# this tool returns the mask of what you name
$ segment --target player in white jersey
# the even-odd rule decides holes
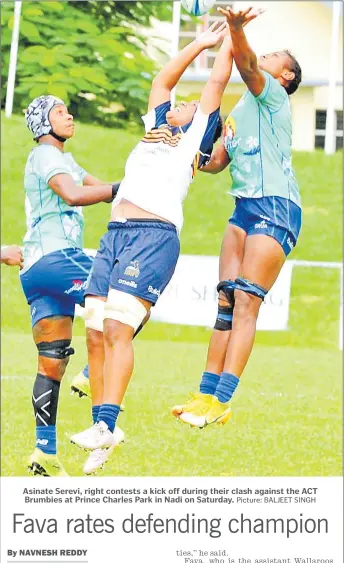
[[[51,96],[41,96],[30,103],[26,115],[27,124],[37,144],[29,154],[25,169],[24,183],[26,199],[27,232],[24,239],[24,262],[20,278],[25,295],[30,306],[33,336],[38,352],[38,368],[33,390],[32,400],[36,425],[36,447],[28,462],[29,469],[35,474],[47,476],[65,476],[66,473],[57,457],[56,422],[60,383],[65,371],[69,356],[75,351],[70,347],[75,304],[83,301],[85,284],[93,262],[83,251],[83,237],[84,221],[81,207],[104,201],[111,202],[118,186],[104,183],[89,174],[77,164],[70,153],[64,152],[64,142],[74,135],[73,117],[62,100]]]
[[[113,205],[112,219],[98,251],[89,285],[86,289],[86,312],[93,320],[93,328],[98,331],[104,327],[104,378],[101,370],[94,372],[89,361],[91,388],[93,379],[97,378],[96,388],[98,412],[97,424],[85,431],[71,437],[71,441],[83,448],[92,450],[84,469],[85,473],[91,473],[102,465],[113,446],[113,432],[121,403],[132,374],[133,366],[132,335],[155,303],[172,277],[179,255],[179,235],[183,222],[182,204],[195,171],[209,162],[217,133],[221,135],[220,102],[232,71],[231,41],[225,24],[215,23],[169,62],[153,81],[147,114],[143,117],[146,133],[130,155],[126,164],[125,175]],[[211,75],[203,91],[199,102],[182,103],[175,109],[171,108],[171,92],[186,69],[204,49],[214,46],[226,36],[216,57]]]

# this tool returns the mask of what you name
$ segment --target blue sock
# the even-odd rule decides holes
[[[114,430],[117,418],[120,411],[120,407],[119,405],[111,404],[103,404],[100,408],[100,409],[98,417],[98,422],[103,421],[106,423],[110,431],[113,432]]]
[[[225,403],[229,401],[233,395],[240,381],[238,377],[234,375],[229,373],[223,372],[220,377],[218,385],[216,389],[215,395],[221,403]]]
[[[42,451],[47,454],[56,454],[56,428],[55,424],[50,426],[36,426],[36,447]]]
[[[209,394],[214,395],[218,384],[220,379],[220,376],[216,374],[208,372],[204,372],[202,376],[202,379],[200,385],[200,392],[203,394]]]
[[[88,379],[89,379],[89,369],[88,365],[86,365],[82,372],[84,376]]]
[[[94,425],[96,423],[98,419],[99,413],[101,407],[97,405],[96,406],[92,406],[92,417]]]

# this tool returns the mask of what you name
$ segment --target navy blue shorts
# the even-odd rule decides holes
[[[154,305],[160,295],[164,291],[174,272],[180,252],[180,243],[175,227],[168,223],[158,220],[135,219],[122,222],[109,222],[107,233],[102,237],[99,249],[95,258],[89,282],[86,289],[86,294],[107,297],[110,288],[124,292],[148,301]]]
[[[75,305],[83,302],[86,283],[94,260],[87,256],[82,250],[69,248],[50,253],[44,256],[39,260],[27,271],[20,276],[22,287],[31,310],[32,327],[41,319],[53,316],[74,316]]]
[[[230,223],[239,227],[245,231],[248,235],[262,234],[273,237],[282,247],[286,257],[296,245],[301,228],[302,218],[302,209],[290,200],[282,197],[274,196],[267,196],[259,198],[236,198],[234,212],[232,216],[229,220]]]

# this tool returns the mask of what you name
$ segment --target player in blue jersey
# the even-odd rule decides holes
[[[70,347],[75,304],[84,300],[84,289],[93,261],[82,251],[84,223],[81,207],[104,201],[111,202],[117,191],[118,185],[107,184],[90,175],[76,163],[71,154],[64,151],[64,143],[74,135],[73,118],[63,101],[53,96],[42,96],[32,101],[26,113],[26,121],[37,145],[30,153],[26,164],[24,181],[27,230],[24,240],[24,261],[20,276],[23,289],[31,311],[33,338],[38,350],[38,368],[33,390],[32,400],[36,424],[36,447],[28,463],[29,468],[35,474],[47,476],[65,476],[66,473],[57,457],[56,444],[56,422],[60,384],[70,356],[75,351]],[[101,338],[94,342],[94,351],[103,346]]]
[[[292,166],[291,145],[292,130],[289,96],[296,91],[301,81],[301,68],[293,56],[287,51],[276,52],[257,58],[248,43],[242,26],[252,12],[251,8],[235,13],[229,8],[218,10],[227,17],[233,46],[233,56],[238,70],[248,89],[227,118],[224,129],[223,144],[213,153],[210,164],[202,170],[212,173],[220,172],[229,165],[232,178],[232,193],[235,199],[235,209],[225,233],[221,249],[218,315],[209,347],[206,368],[201,380],[199,392],[187,403],[174,407],[173,414],[181,420],[194,426],[203,427],[212,423],[224,424],[231,415],[230,402],[250,355],[254,341],[258,314],[262,301],[274,283],[288,255],[297,242],[301,226],[301,205],[298,187]]]

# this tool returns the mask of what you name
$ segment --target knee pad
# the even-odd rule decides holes
[[[103,332],[104,308],[105,302],[99,299],[93,297],[87,296],[85,299],[85,308],[83,317],[85,321],[85,326],[100,332]]]
[[[223,331],[228,331],[232,330],[233,310],[233,306],[224,306],[218,305],[218,313],[214,327],[216,330]]]
[[[133,295],[114,289],[110,289],[107,301],[104,308],[104,318],[115,320],[132,327],[136,331],[142,322],[146,315],[147,311],[143,304],[135,297]]]
[[[64,340],[58,340],[50,342],[41,342],[36,345],[38,350],[39,356],[42,356],[54,359],[65,359],[74,354],[75,353],[74,348],[70,347],[71,341],[69,338]]]
[[[267,295],[268,291],[261,286],[250,281],[244,278],[238,277],[235,281],[235,289],[243,291],[247,293],[255,296],[261,299],[262,299],[263,302],[266,295]]]
[[[229,303],[233,308],[234,306],[234,291],[236,287],[236,285],[234,281],[230,280],[226,280],[224,281],[220,281],[218,285],[217,286],[217,290],[219,294],[221,290],[224,293]]]

